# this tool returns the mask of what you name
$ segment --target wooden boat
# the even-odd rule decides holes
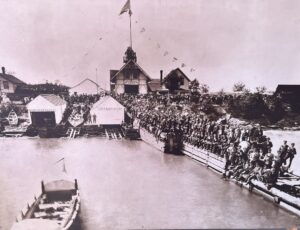
[[[7,119],[9,123],[9,125],[18,125],[18,119],[19,121],[18,116],[13,109],[12,109],[8,115]]]
[[[59,180],[51,181],[45,184],[42,181],[41,186],[41,193],[38,198],[35,197],[33,202],[27,204],[27,205],[21,212],[11,230],[69,230],[74,223],[77,216],[79,212],[80,204],[80,199],[77,181],[76,178],[74,182],[66,180]]]
[[[273,201],[278,205],[283,208],[299,216],[300,216],[300,176],[289,173],[285,173],[283,177],[279,177],[275,185],[271,187],[264,183],[256,179],[252,179],[249,184],[233,179],[229,180],[249,190],[259,194]],[[198,161],[207,167],[221,174],[225,172],[225,159],[213,153],[208,151],[191,145],[184,142],[182,152],[186,155]]]
[[[68,119],[69,123],[74,127],[76,127],[84,123],[84,121],[83,114],[81,113],[72,113]]]
[[[28,128],[29,124],[27,123],[23,123],[18,126],[14,126],[10,125],[11,126],[5,126],[3,131],[2,132],[5,136],[12,137],[19,137],[23,136],[26,132]]]

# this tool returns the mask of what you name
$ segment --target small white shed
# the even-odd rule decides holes
[[[123,105],[120,104],[120,103],[110,96],[106,96],[104,97],[103,97],[98,101],[94,104],[90,112],[92,118],[92,122],[95,124],[100,125],[121,125],[124,120],[125,113],[125,109]]]
[[[99,93],[99,90],[103,91],[102,90],[97,83],[92,80],[88,78],[85,79],[76,85],[69,89],[69,92],[72,96],[72,94],[76,93],[80,95],[81,94],[86,94],[91,95]]]
[[[59,97],[59,96],[52,94],[41,94],[29,103],[27,105],[28,112],[30,120],[30,123],[34,125],[35,126],[41,127],[46,126],[54,126],[57,124],[59,124],[63,117],[63,114],[65,110],[67,105],[66,101]]]

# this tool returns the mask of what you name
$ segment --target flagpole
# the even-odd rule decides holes
[[[127,0],[125,4],[121,10],[120,15],[128,11],[129,15],[130,27],[130,46],[132,49],[132,28],[131,17],[132,13],[131,8],[131,4],[130,0]]]
[[[97,95],[98,93],[98,86],[99,88],[98,81],[98,69],[96,67],[96,79],[97,87],[96,85],[97,89]]]
[[[131,16],[132,14],[130,9],[129,11],[130,25],[130,46],[132,49],[132,31],[131,20]]]

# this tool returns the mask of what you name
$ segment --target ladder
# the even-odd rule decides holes
[[[80,128],[69,128],[67,132],[67,134],[69,138],[69,139],[73,139],[74,138],[80,134]]]

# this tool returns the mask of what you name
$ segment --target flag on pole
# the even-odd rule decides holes
[[[53,164],[56,164],[60,162],[62,162],[62,170],[64,173],[68,173],[67,172],[65,164],[65,158],[64,157],[60,159]]]
[[[127,0],[127,1],[121,10],[120,14],[118,15],[120,15],[128,11],[130,16],[132,14],[130,0]]]

